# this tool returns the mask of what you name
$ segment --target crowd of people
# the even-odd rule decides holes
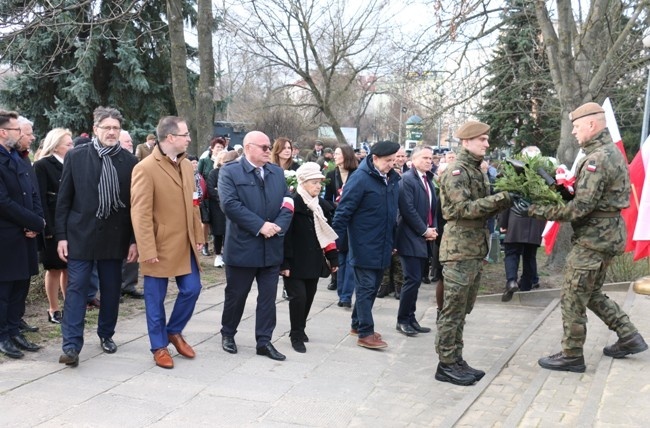
[[[5,245],[0,250],[4,265],[0,272],[0,353],[15,359],[41,348],[22,333],[29,327],[22,321],[30,278],[38,272],[38,257],[44,268],[49,321],[62,326],[62,353],[58,362],[75,368],[83,347],[85,316],[89,301],[99,289],[97,334],[102,351],[111,354],[119,348],[113,340],[121,295],[144,299],[151,354],[157,366],[171,370],[175,363],[167,347],[172,344],[180,356],[191,359],[197,354],[182,334],[190,321],[201,290],[200,256],[215,256],[213,266],[224,269],[226,280],[221,326],[222,349],[231,354],[239,353],[235,338],[254,280],[257,287],[255,330],[256,354],[280,361],[287,359],[273,344],[278,282],[282,278],[290,313],[290,337],[292,348],[299,353],[307,352],[307,321],[320,278],[333,277],[328,288],[337,291],[338,307],[350,310],[350,332],[359,347],[374,349],[389,347],[372,320],[375,299],[392,295],[399,300],[395,330],[410,338],[433,330],[419,324],[417,313],[419,285],[436,281],[437,322],[434,346],[439,358],[435,379],[459,385],[473,385],[486,374],[463,359],[465,319],[475,304],[489,242],[490,222],[500,213],[499,230],[505,234],[506,302],[517,292],[538,287],[535,257],[545,219],[572,221],[575,234],[562,295],[564,335],[561,352],[538,360],[544,369],[584,372],[582,349],[586,335],[586,308],[593,310],[620,338],[602,352],[615,358],[647,350],[647,344],[621,308],[602,293],[605,272],[613,256],[621,253],[625,235],[620,211],[629,201],[629,183],[624,162],[605,131],[604,113],[598,104],[588,103],[571,112],[575,136],[587,155],[577,168],[575,198],[564,205],[534,205],[515,193],[493,191],[493,168],[485,161],[490,126],[469,120],[455,131],[460,147],[441,156],[425,145],[416,146],[409,155],[399,144],[385,141],[356,150],[345,144],[331,149],[318,140],[304,160],[290,138],[278,137],[273,141],[261,131],[248,132],[240,146],[230,151],[228,139],[216,136],[199,159],[186,154],[191,138],[186,120],[175,116],[161,117],[155,132],[135,148],[118,109],[101,106],[94,111],[93,135],[75,145],[70,131],[58,127],[48,132],[33,167],[27,155],[34,138],[31,122],[14,112],[0,111],[0,228]],[[169,277],[174,277],[179,291],[169,318],[164,307]],[[291,192],[286,177],[290,171],[298,181]],[[143,294],[135,288],[139,271],[143,276]],[[518,276],[519,259],[523,260],[523,274]]]

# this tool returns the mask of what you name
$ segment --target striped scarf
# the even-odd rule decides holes
[[[119,179],[115,168],[112,162],[111,157],[116,155],[121,149],[119,144],[112,146],[101,146],[97,138],[93,138],[93,146],[97,152],[102,162],[102,168],[98,188],[99,200],[99,204],[96,217],[100,219],[104,219],[108,218],[112,211],[118,212],[119,208],[124,208],[125,206],[120,199]]]

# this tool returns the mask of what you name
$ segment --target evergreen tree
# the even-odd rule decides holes
[[[487,89],[479,119],[491,125],[490,141],[493,146],[502,147],[514,143],[515,153],[525,146],[536,145],[546,155],[554,155],[559,140],[560,130],[560,113],[543,47],[543,40],[537,21],[533,2],[522,0],[507,0],[503,15],[503,26],[493,58],[486,67],[487,75]]]

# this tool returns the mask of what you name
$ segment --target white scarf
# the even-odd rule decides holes
[[[302,185],[297,185],[297,192],[303,199],[307,207],[313,212],[315,231],[319,244],[323,249],[336,240],[339,237],[327,222],[322,209],[319,203],[319,197],[312,197]]]

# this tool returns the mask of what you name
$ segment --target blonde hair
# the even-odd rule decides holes
[[[215,164],[216,167],[220,167],[224,164],[230,162],[234,160],[238,157],[238,153],[234,150],[230,151],[223,150],[225,151],[220,152],[216,161]]]
[[[44,158],[53,155],[54,151],[62,142],[63,138],[67,135],[72,136],[72,134],[70,130],[62,128],[55,128],[49,131],[44,140],[43,147],[41,152],[39,158]]]

